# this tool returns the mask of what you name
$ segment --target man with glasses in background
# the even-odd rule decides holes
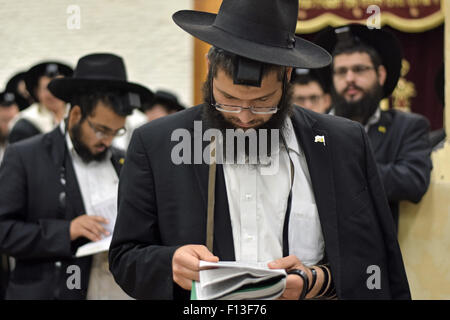
[[[125,299],[129,298],[115,283],[108,269],[107,252],[101,252],[92,256],[76,257],[77,248],[88,242],[106,239],[113,231],[115,219],[119,173],[124,160],[124,152],[111,146],[113,137],[125,134],[124,123],[134,107],[140,107],[141,96],[152,94],[144,87],[127,81],[125,66],[121,57],[111,54],[91,54],[79,59],[73,78],[56,78],[48,85],[52,94],[71,105],[69,116],[52,131],[11,145],[7,148],[0,172],[0,250],[16,259],[15,267],[11,274],[5,299]]]
[[[332,97],[333,105],[330,113],[360,122],[368,134],[395,223],[398,225],[399,213],[399,201],[405,200],[418,203],[427,190],[429,185],[432,166],[430,157],[431,147],[428,137],[429,131],[429,123],[426,118],[418,114],[402,112],[392,108],[387,111],[380,110],[380,103],[383,98],[388,98],[396,87],[400,75],[402,56],[400,44],[393,34],[384,30],[370,29],[363,25],[354,24],[338,28],[328,28],[324,30],[317,36],[316,43],[322,46],[332,53],[334,58],[331,68],[324,70],[332,80]]]

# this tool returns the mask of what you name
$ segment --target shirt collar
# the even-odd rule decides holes
[[[285,124],[283,128],[282,133],[285,139],[286,144],[289,151],[293,151],[297,153],[298,155],[302,155],[298,142],[296,138],[291,118],[287,117],[285,121]]]
[[[369,119],[366,125],[365,126],[365,131],[368,132],[369,128],[374,124],[375,124],[380,121],[381,115],[381,111],[379,107],[378,107],[375,112]]]
[[[378,107],[372,116],[369,118],[367,123],[364,127],[366,132],[370,129],[370,125],[371,126],[379,121],[381,117],[381,109]],[[329,113],[331,115],[335,115],[335,110],[336,109],[332,108]]]

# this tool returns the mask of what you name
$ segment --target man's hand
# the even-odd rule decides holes
[[[282,295],[277,299],[284,300],[298,300],[302,291],[303,287],[303,281],[298,275],[293,274],[287,275],[286,282],[286,288]],[[303,265],[301,261],[294,255],[291,255],[286,257],[278,259],[273,261],[268,264],[269,268],[274,269],[284,269],[287,271],[294,269],[299,269],[305,271],[310,279],[312,278],[311,270]]]
[[[177,249],[174,254],[172,261],[172,268],[173,278],[174,282],[184,289],[191,290],[193,280],[199,281],[199,261],[202,260],[212,262],[218,262],[219,258],[215,256],[208,250],[206,246],[202,245],[186,245]]]
[[[101,225],[109,223],[105,218],[98,216],[81,215],[71,221],[70,226],[70,237],[71,241],[75,240],[81,237],[84,237],[92,241],[96,241],[101,240],[101,236],[104,235],[108,236],[110,233]]]

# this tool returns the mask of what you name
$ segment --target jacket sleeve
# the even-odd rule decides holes
[[[429,130],[429,125],[426,119],[422,118],[410,118],[408,126],[403,135],[403,140],[399,148],[398,154],[394,162],[388,163],[378,163],[378,169],[389,201],[395,201],[408,200],[415,203],[419,202],[427,190],[430,182],[430,174],[432,167],[430,156],[431,152],[431,147],[428,136]]]
[[[34,210],[28,207],[27,198],[27,179],[29,179],[20,154],[15,145],[9,145],[0,168],[0,251],[16,258],[30,259],[41,258],[63,258],[72,256],[70,236],[70,221],[58,219],[40,219],[36,221],[29,221],[27,214],[28,210]]]
[[[173,299],[172,259],[174,252],[178,247],[161,245],[158,223],[158,216],[152,168],[143,146],[142,139],[139,129],[134,132],[129,146],[126,159],[120,175],[118,203],[118,214],[109,253],[109,261],[110,269],[116,281],[128,295],[138,299]]]
[[[368,137],[361,125],[361,133],[363,137],[365,151],[366,171],[370,192],[374,201],[374,205],[377,213],[376,217],[383,235],[384,242],[386,249],[386,253],[388,264],[388,274],[391,299],[411,299],[409,286],[397,237],[396,229],[392,215],[389,208],[385,193],[381,185],[379,174],[370,145]]]

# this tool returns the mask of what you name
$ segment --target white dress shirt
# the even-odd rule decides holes
[[[66,141],[69,154],[72,159],[74,169],[80,189],[85,209],[87,215],[97,215],[95,208],[104,203],[117,203],[118,184],[119,180],[116,172],[111,161],[111,154],[110,150],[103,161],[92,161],[86,164],[77,153],[70,138],[69,134],[66,134]],[[120,299],[130,299],[130,297],[118,286],[109,270],[108,259],[108,253],[105,252],[93,255],[92,265],[87,295],[87,300]],[[64,135],[64,120],[60,125],[61,129]]]
[[[268,175],[261,174],[262,165],[240,164],[224,164],[223,166],[230,213],[236,261],[267,262],[283,257],[283,226],[288,203],[288,198],[291,185],[291,167],[289,157],[283,144],[280,143],[278,173]],[[288,231],[289,253],[295,255],[306,265],[314,265],[323,258],[324,242],[308,169],[305,157],[299,145],[293,129],[291,120],[288,118],[283,132],[294,167],[294,179],[292,187],[292,200]],[[273,157],[278,153],[274,152]]]

